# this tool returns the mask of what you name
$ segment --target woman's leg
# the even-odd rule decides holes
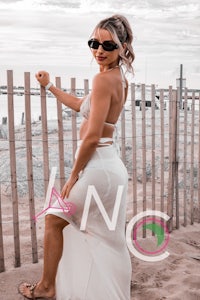
[[[63,247],[63,228],[69,224],[66,220],[50,214],[45,217],[45,222],[44,245],[44,261],[42,278],[38,283],[34,290],[34,297],[53,297],[55,294],[55,281],[57,270],[58,264],[62,255]],[[19,290],[23,295],[31,298],[32,296],[31,292],[29,287],[23,284],[19,288]]]

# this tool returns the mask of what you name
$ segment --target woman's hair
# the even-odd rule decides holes
[[[133,62],[135,57],[132,45],[133,38],[133,34],[130,25],[128,21],[124,16],[120,15],[114,15],[110,17],[105,19],[104,19],[97,24],[93,32],[95,32],[99,29],[104,29],[110,32],[111,35],[114,41],[119,47],[120,51],[121,50],[119,55],[121,64],[125,65],[127,71],[132,72],[133,72],[132,62]],[[126,47],[124,48],[122,43],[126,43]]]

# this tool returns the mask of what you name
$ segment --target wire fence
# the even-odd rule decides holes
[[[73,111],[66,109],[43,88],[33,90],[30,85],[30,72],[24,72],[24,87],[16,88],[13,81],[13,72],[9,70],[7,74],[7,86],[0,86],[0,103],[1,107],[6,104],[7,115],[3,116],[0,128],[0,273],[13,264],[17,267],[31,259],[34,264],[42,257],[42,247],[43,221],[36,222],[34,217],[43,207],[47,191],[52,168],[56,167],[57,171],[55,183],[57,190],[61,189],[70,172],[73,162],[77,145],[79,128],[81,121],[81,116]],[[148,86],[131,84],[129,90],[128,99],[118,123],[120,155],[127,168],[129,175],[129,186],[127,216],[127,222],[138,213],[148,209],[157,210],[167,213],[170,218],[168,225],[169,230],[177,229],[182,225],[186,226],[195,222],[200,222],[200,94],[198,90],[184,89],[182,99],[177,99],[181,92],[170,86],[168,90],[156,89],[155,85]],[[82,89],[76,87],[76,81],[73,77],[67,91],[80,97],[89,93],[89,82],[85,79]],[[16,105],[22,106],[21,119],[21,124],[16,124],[15,112],[17,111]],[[33,107],[36,96],[39,101],[39,115],[37,120],[33,117],[35,108]],[[55,85],[61,88],[61,78],[56,76]],[[48,107],[54,104],[50,113]],[[145,230],[142,237],[146,236]]]

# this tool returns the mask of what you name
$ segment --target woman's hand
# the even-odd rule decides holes
[[[78,176],[75,176],[71,174],[69,178],[64,185],[62,189],[61,194],[62,199],[66,198],[64,197],[68,198],[70,192],[72,188],[78,179]]]
[[[44,71],[39,71],[39,72],[35,74],[36,79],[37,79],[41,86],[45,87],[50,81],[50,77],[48,72]]]

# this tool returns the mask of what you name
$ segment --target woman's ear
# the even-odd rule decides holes
[[[127,43],[123,43],[122,46],[124,49],[124,51],[127,47]]]

